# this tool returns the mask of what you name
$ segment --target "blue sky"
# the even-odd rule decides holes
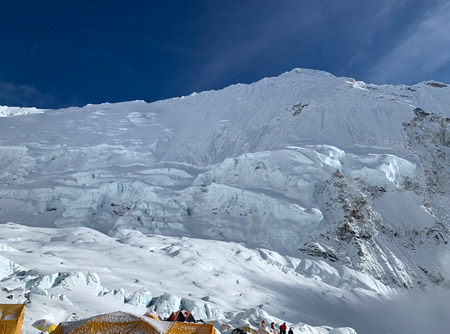
[[[296,67],[324,70],[339,76],[347,76],[371,83],[412,84],[430,79],[450,83],[450,1],[444,0],[306,0],[260,0],[118,1],[17,1],[2,1],[0,8],[0,105],[33,106],[44,108],[53,108],[91,103],[114,102],[141,99],[152,101],[212,89],[218,89],[237,82],[249,83],[268,76],[275,76]]]

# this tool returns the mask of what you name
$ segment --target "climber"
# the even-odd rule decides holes
[[[287,327],[285,321],[280,327],[280,334],[286,334],[286,331]]]

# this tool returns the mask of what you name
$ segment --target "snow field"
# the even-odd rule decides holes
[[[312,261],[283,256],[275,252],[261,249],[250,250],[238,244],[186,238],[173,238],[155,235],[146,236],[136,231],[122,230],[117,240],[86,228],[65,228],[61,229],[33,228],[9,223],[0,226],[3,246],[2,257],[8,260],[8,267],[1,266],[3,292],[1,301],[27,303],[26,326],[44,317],[55,323],[66,320],[83,318],[95,313],[102,313],[119,310],[143,314],[147,309],[154,309],[164,317],[183,306],[189,308],[197,318],[217,321],[217,326],[232,321],[240,310],[252,309],[252,305],[262,305],[268,318],[280,321],[282,315],[300,321],[295,312],[279,313],[285,308],[284,301],[290,300],[290,285],[294,284],[306,290],[328,291],[326,299],[341,298],[340,286],[356,286],[357,281],[365,282],[370,289],[361,295],[390,294],[383,285],[380,290],[374,290],[378,283],[368,276],[349,270],[344,278],[322,260],[314,264],[316,269],[311,271]],[[275,285],[279,288],[280,300],[269,303],[267,299]],[[21,240],[17,243],[16,235],[20,230]],[[256,327],[260,319],[249,323]],[[269,316],[269,313],[278,314],[278,318]],[[316,313],[317,321],[321,321],[321,315]],[[5,299],[7,293],[13,299]],[[172,291],[170,296],[164,291]],[[248,324],[249,319],[242,319]]]

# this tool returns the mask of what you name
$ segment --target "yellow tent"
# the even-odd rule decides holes
[[[24,320],[25,306],[24,304],[0,304],[0,334],[20,334],[22,326]]]
[[[171,322],[159,321],[146,317],[123,312],[118,312],[108,313],[77,321],[67,322],[60,323],[53,333],[54,334],[95,334],[99,333],[118,334],[134,333],[151,334],[165,334],[173,324]]]
[[[214,331],[213,323],[207,324],[201,324],[185,322],[173,322],[173,324],[166,334],[215,334],[215,329]]]
[[[201,324],[178,322],[161,321],[145,316],[141,316],[123,312],[112,312],[114,313],[105,314],[82,320],[69,322],[60,323],[53,334],[95,334],[99,333],[118,334],[136,333],[145,334],[216,334],[212,324]]]
[[[56,325],[51,323],[49,320],[45,319],[40,319],[32,324],[32,327],[38,329],[43,332],[47,332],[50,333],[55,330],[57,326]],[[1,334],[1,331],[0,333]]]

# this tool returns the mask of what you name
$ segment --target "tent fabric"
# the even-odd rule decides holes
[[[137,333],[144,334],[216,334],[212,323],[208,324],[201,324],[181,322],[174,322],[162,321],[150,318],[146,316],[141,316],[123,312],[114,312],[76,321],[60,323],[52,334],[96,334],[100,333],[105,334],[133,334]]]
[[[185,310],[180,310],[175,313],[176,312],[172,312],[170,316],[167,320],[170,321],[174,321],[185,322],[183,321],[195,323],[196,321],[190,312],[191,311]]]
[[[153,310],[151,312],[149,311],[144,314],[144,316],[157,320],[161,320],[160,319],[157,313]]]
[[[41,331],[45,332],[49,332],[49,333],[55,330],[57,326],[56,325],[51,323],[49,320],[45,319],[40,319],[32,324],[32,328],[33,327],[40,330]],[[1,331],[0,334],[2,334]]]
[[[245,326],[241,327],[241,329],[247,332],[252,334],[256,334],[257,330],[249,326]]]
[[[174,322],[172,326],[166,334],[215,334],[215,331],[212,323],[210,324],[201,324],[182,322]]]
[[[95,334],[99,333],[116,334],[138,333],[145,334],[165,334],[173,324],[171,323],[152,319],[146,317],[123,312],[114,312],[112,313],[104,314],[78,321],[60,323],[53,333],[56,334]]]
[[[20,334],[24,319],[25,309],[25,304],[0,304],[0,334]]]
[[[54,324],[51,325],[45,329],[42,330],[45,332],[52,333],[56,328],[57,326]]]
[[[259,328],[256,332],[256,334],[268,334],[270,333],[266,330],[262,328]]]

